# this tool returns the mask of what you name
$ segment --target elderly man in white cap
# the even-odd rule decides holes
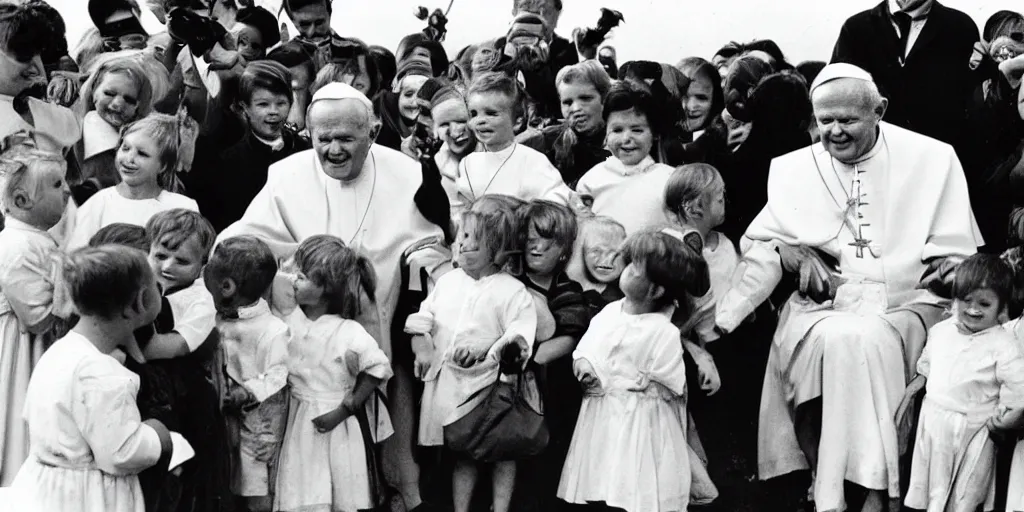
[[[814,115],[821,133],[821,142],[775,159],[770,169],[767,205],[749,227],[741,243],[746,264],[743,280],[722,299],[717,316],[719,328],[730,332],[774,290],[785,270],[799,275],[799,289],[784,306],[771,349],[762,395],[758,457],[760,478],[765,479],[811,468],[815,505],[818,510],[845,510],[844,480],[868,490],[861,510],[882,510],[888,500],[899,498],[898,448],[894,415],[924,344],[927,328],[939,320],[948,302],[933,292],[948,284],[952,267],[982,244],[973,216],[963,170],[951,146],[881,121],[887,105],[868,73],[850,64],[835,64],[825,67],[810,88]],[[834,268],[823,260],[834,259]]]
[[[422,242],[442,238],[441,230],[422,216],[412,199],[422,181],[419,163],[398,152],[373,143],[380,124],[367,97],[349,85],[342,83],[331,83],[320,89],[313,97],[306,115],[314,149],[294,154],[270,167],[267,184],[252,201],[242,218],[222,232],[219,239],[242,235],[252,235],[266,241],[278,258],[289,258],[304,239],[317,234],[332,234],[372,261],[377,275],[376,311],[357,319],[392,358],[391,329],[401,286],[400,270],[404,254],[412,248],[424,246],[419,252],[432,252],[431,246]],[[389,384],[391,413],[396,433],[385,445],[384,466],[393,485],[397,486],[409,511],[421,504],[418,470],[412,456],[414,409],[411,374],[396,368],[395,376]],[[450,268],[444,255],[435,251],[424,258],[428,272],[437,273]]]

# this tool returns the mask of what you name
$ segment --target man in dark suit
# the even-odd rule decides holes
[[[979,32],[973,20],[962,12],[944,6],[933,0],[884,0],[875,7],[852,16],[844,23],[834,49],[832,61],[855,64],[871,73],[883,94],[890,101],[885,121],[946,142],[961,150],[964,143],[968,104],[980,77],[968,67],[974,43],[979,41]]]

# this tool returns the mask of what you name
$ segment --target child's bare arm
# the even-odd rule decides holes
[[[331,431],[348,418],[356,413],[363,405],[373,392],[383,381],[364,372],[358,375],[356,384],[352,391],[337,408],[312,420],[318,431],[324,433]]]
[[[192,351],[183,336],[174,331],[166,334],[156,334],[150,341],[143,352],[147,360],[161,360],[172,359],[188,355]]]
[[[579,340],[571,336],[559,336],[540,344],[537,348],[534,357],[534,361],[539,364],[544,365],[548,364],[567,355],[571,354]]]

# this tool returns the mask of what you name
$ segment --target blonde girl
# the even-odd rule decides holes
[[[182,112],[175,116],[154,113],[122,129],[117,145],[115,165],[120,181],[116,186],[104,189],[95,194],[78,209],[73,230],[67,244],[70,249],[85,246],[91,236],[104,226],[115,223],[124,223],[144,226],[152,216],[159,212],[176,208],[198,211],[197,202],[176,192],[182,189],[176,173],[190,159],[194,143],[195,123]]]

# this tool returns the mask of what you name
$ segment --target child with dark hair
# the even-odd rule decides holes
[[[345,245],[341,239],[327,235],[318,235],[305,239],[298,248],[293,259],[300,273],[294,284],[297,308],[286,320],[293,336],[288,348],[287,368],[291,402],[279,464],[274,510],[374,510],[381,504],[382,494],[379,462],[376,457],[378,445],[393,434],[389,413],[376,393],[393,374],[388,358],[371,335],[355,320],[375,295],[376,279],[371,262]]]
[[[515,79],[500,73],[487,73],[476,78],[469,89],[468,102],[470,113],[470,126],[485,151],[468,155],[460,163],[456,186],[460,196],[472,202],[488,194],[501,194],[513,196],[523,200],[550,199],[562,204],[569,204],[572,192],[562,180],[561,175],[542,153],[516,142],[514,126],[525,117],[524,92]]]
[[[584,388],[583,403],[559,485],[558,496],[571,504],[597,503],[630,511],[663,511],[686,510],[690,499],[691,464],[686,421],[686,374],[679,330],[670,319],[677,308],[686,314],[693,309],[691,296],[701,296],[708,291],[707,268],[700,254],[689,247],[676,232],[666,230],[634,233],[623,245],[624,270],[619,281],[625,298],[606,307],[594,319],[573,354],[575,374]]]
[[[627,238],[625,228],[615,220],[608,217],[596,216],[580,219],[578,234],[570,263],[567,267],[568,276],[582,286],[584,299],[588,306],[591,317],[595,316],[607,305],[624,297],[618,283],[623,267],[620,248]]]
[[[144,252],[148,252],[151,245],[151,241],[144,227],[125,223],[114,223],[102,228],[93,235],[88,242],[88,246],[92,247],[96,247],[107,244],[122,245],[140,250]]]
[[[428,57],[413,53],[398,61],[394,83],[382,83],[382,92],[374,98],[374,109],[383,122],[375,143],[401,151],[403,142],[412,136],[420,110],[418,99],[418,92],[425,82],[435,75]]]
[[[396,56],[388,49],[379,45],[371,45],[369,48],[370,53],[376,61],[382,84],[392,84],[397,74],[397,70],[398,62]]]
[[[236,24],[230,31],[235,35],[237,50],[241,56],[251,63],[265,58],[269,49],[277,45],[281,40],[276,17],[268,10],[259,6],[249,6],[238,10],[235,20]]]
[[[524,255],[524,272],[520,279],[554,318],[554,332],[547,338],[537,337],[532,361],[545,406],[545,418],[550,434],[549,444],[544,453],[535,461],[535,467],[521,473],[520,481],[531,481],[526,493],[517,493],[526,501],[535,501],[539,507],[535,510],[553,510],[559,506],[556,496],[557,482],[569,448],[580,407],[582,396],[572,370],[572,352],[587,329],[591,316],[580,285],[569,278],[565,271],[573,250],[578,229],[575,215],[568,207],[544,200],[534,200],[520,209],[521,235],[526,241]]]
[[[194,186],[200,210],[210,221],[216,230],[220,231],[241,218],[249,204],[266,183],[269,167],[280,160],[311,147],[310,143],[287,126],[286,122],[293,103],[292,87],[293,77],[286,67],[271,60],[250,63],[239,79],[239,105],[248,127],[245,136],[220,154],[216,166],[217,172],[206,173],[206,177]]]
[[[673,171],[672,167],[655,161],[651,154],[658,141],[658,106],[647,92],[628,82],[622,82],[612,88],[605,101],[604,116],[606,127],[606,143],[613,156],[590,170],[579,179],[576,190],[582,200],[595,215],[611,217],[625,227],[628,235],[644,229],[667,224],[668,220],[661,200],[667,182]]]
[[[917,363],[917,376],[909,385],[895,417],[900,418],[919,391],[925,387],[926,393],[918,424],[909,484],[905,505],[915,509],[941,509],[974,510],[991,501],[994,493],[995,445],[989,434],[999,435],[1024,424],[1024,356],[1012,333],[1003,327],[1012,291],[1012,270],[998,256],[978,254],[967,259],[957,267],[953,284],[954,316],[934,326],[928,332],[928,341]],[[960,469],[962,459],[974,462],[968,467]]]
[[[81,317],[72,332],[57,341],[40,359],[30,382],[24,412],[31,438],[33,455],[20,470],[14,484],[26,499],[26,510],[66,510],[136,512],[142,510],[143,498],[137,474],[144,469],[155,466],[167,467],[176,444],[169,429],[158,420],[142,420],[135,400],[139,387],[138,378],[111,356],[116,349],[135,344],[132,331],[154,320],[160,309],[159,295],[154,277],[143,253],[126,247],[107,246],[80,250],[70,254],[63,266],[63,274],[75,306]]]
[[[295,46],[285,44],[270,51],[265,59],[279,63],[286,67],[292,76],[291,86],[292,96],[292,105],[285,123],[294,131],[301,132],[305,129],[305,114],[311,98],[311,86],[316,75],[314,64],[310,57]]]
[[[269,512],[272,508],[278,452],[284,431],[288,405],[286,387],[288,372],[287,363],[289,334],[287,325],[271,313],[270,308],[262,296],[269,290],[277,271],[277,263],[268,245],[254,237],[243,236],[225,239],[217,246],[203,271],[205,284],[218,309],[217,326],[223,356],[226,381],[222,400],[233,462],[232,492],[244,502],[246,511]]]

